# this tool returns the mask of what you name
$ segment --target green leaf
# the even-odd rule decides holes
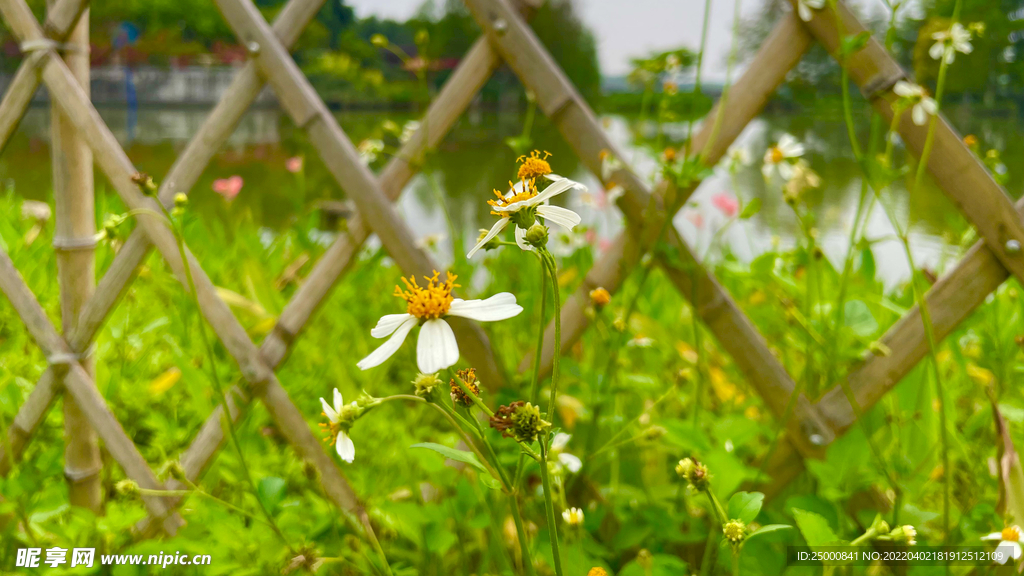
[[[727,512],[730,519],[737,519],[746,524],[752,523],[760,511],[764,500],[764,494],[759,492],[736,492],[730,499],[727,506]]]
[[[467,451],[460,450],[434,443],[419,443],[411,446],[411,448],[425,448],[436,452],[444,456],[449,459],[461,462],[472,466],[489,475],[489,473],[482,463],[478,459],[474,453]]]
[[[836,543],[840,540],[832,530],[827,520],[823,517],[815,513],[795,508],[792,512],[800,532],[809,546],[814,547],[824,546]]]
[[[771,525],[766,525],[751,533],[746,537],[745,542],[749,542],[753,538],[775,533],[791,530],[794,528],[790,525],[778,524],[769,524]]]
[[[880,327],[866,304],[860,300],[851,300],[846,302],[845,307],[845,323],[854,333],[863,338],[871,337]]]
[[[269,512],[273,513],[282,501],[285,493],[286,483],[284,479],[277,477],[265,477],[259,480],[257,488],[258,497]]]
[[[739,216],[740,220],[746,220],[751,218],[760,212],[762,205],[761,198],[756,197],[744,206]]]
[[[496,490],[501,490],[502,486],[501,482],[497,479],[493,477],[490,473],[486,473],[479,475],[479,479],[482,484],[489,488]]]
[[[863,49],[871,38],[871,34],[867,30],[854,35],[849,35],[842,38],[840,49],[839,51],[841,56],[847,57]]]
[[[860,273],[863,279],[869,283],[874,283],[876,276],[876,262],[869,244],[861,250],[860,257]]]

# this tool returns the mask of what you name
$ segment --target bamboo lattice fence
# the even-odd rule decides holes
[[[213,0],[250,57],[163,180],[155,199],[143,195],[132,181],[134,166],[91,104],[75,44],[87,36],[87,0],[55,0],[41,25],[23,0],[0,0],[0,15],[21,43],[24,58],[0,104],[0,148],[7,143],[40,83],[47,86],[53,102],[56,141],[57,249],[62,291],[62,334],[50,321],[5,252],[0,251],[0,287],[50,364],[17,414],[0,449],[0,474],[9,472],[8,462],[17,460],[59,394],[68,392],[66,425],[91,428],[130,478],[147,489],[179,489],[178,481],[160,482],[96,389],[90,369],[90,344],[154,247],[184,285],[187,265],[195,282],[200,311],[238,367],[245,383],[229,391],[230,418],[239,420],[253,399],[261,400],[296,452],[318,469],[325,494],[370,540],[376,540],[368,515],[335,460],[325,450],[275,374],[308,320],[350,267],[361,244],[374,233],[405,274],[423,275],[438,267],[417,244],[392,204],[419,168],[416,159],[441,142],[493,72],[504,63],[515,72],[588,169],[600,176],[603,150],[621,158],[596,117],[526,23],[539,0],[464,0],[483,31],[427,110],[418,131],[376,176],[359,159],[357,151],[288,53],[325,0],[290,0],[271,25],[249,0]],[[269,83],[285,112],[308,136],[337,182],[355,202],[358,212],[288,303],[270,334],[258,345],[252,342],[187,247],[184,261],[155,201],[170,205],[175,193],[189,191],[265,85]],[[837,385],[815,403],[803,396],[762,335],[670,224],[664,241],[673,249],[673,259],[655,250],[657,262],[787,431],[769,466],[772,495],[800,473],[804,458],[820,457],[831,442],[854,424],[858,414],[874,405],[928,353],[920,312],[915,307],[880,339],[893,353],[869,357],[845,376],[853,404]],[[982,240],[926,294],[936,334],[944,338],[1011,274],[1024,282],[1024,227],[1018,210],[948,123],[940,119],[927,169],[976,229]],[[815,40],[835,55],[841,43],[837,15],[846,35],[865,29],[843,5],[818,11],[806,24],[796,16],[793,11],[782,19],[747,69],[707,117],[721,122],[705,122],[694,138],[690,154],[701,154],[708,167],[716,164]],[[627,165],[603,181],[625,188],[618,205],[628,221],[625,229],[562,308],[562,347],[567,350],[587,330],[586,293],[598,286],[616,292],[658,240],[655,234],[684,204],[700,183],[679,190],[665,183],[653,190]],[[138,224],[105,274],[92,291],[92,180],[91,155],[129,209],[138,213]],[[882,117],[892,120],[893,85],[907,76],[877,41],[843,59],[851,77]],[[213,411],[180,460],[188,479],[197,481],[225,443],[220,406]],[[479,325],[452,321],[462,351],[487,381],[499,384],[507,379]],[[174,534],[183,521],[176,511],[180,498],[147,496],[143,499],[150,516],[137,526],[142,535]],[[88,505],[88,480],[97,476],[93,438],[83,437],[84,451],[64,463],[75,493]],[[898,130],[910,152],[920,155],[927,131],[904,116]],[[541,366],[551,367],[554,331],[548,326]]]

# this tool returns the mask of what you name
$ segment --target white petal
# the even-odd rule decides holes
[[[343,406],[343,400],[342,395],[338,389],[334,387],[333,396],[333,400],[335,412],[340,414]]]
[[[808,22],[812,19],[812,14],[810,9],[803,0],[798,3],[798,12],[800,17],[803,21]]]
[[[350,436],[343,431],[338,434],[336,441],[336,449],[337,453],[342,460],[348,463],[352,463],[355,455],[355,446]]]
[[[560,432],[553,437],[551,442],[550,449],[557,452],[563,450],[566,446],[571,438],[571,435],[563,432]]]
[[[532,205],[538,205],[553,197],[573,188],[580,189],[581,185],[567,178],[562,179],[554,182],[542,191],[536,196],[528,201]],[[585,190],[584,186],[582,189]]]
[[[410,316],[392,335],[389,339],[357,364],[357,367],[363,370],[378,366],[392,356],[400,347],[413,327],[417,325],[418,321],[415,317]]]
[[[525,251],[532,251],[533,247],[525,241],[526,230],[516,225],[514,232],[516,244]]]
[[[893,88],[893,92],[897,95],[901,97],[909,97],[915,94],[915,89],[914,91],[913,85],[906,81],[900,80],[895,85]]]
[[[537,214],[542,217],[547,221],[551,221],[561,226],[571,230],[581,222],[581,216],[571,210],[562,207],[550,205],[544,205],[537,208]]]
[[[574,455],[566,453],[562,453],[558,455],[559,462],[571,472],[576,474],[582,467],[582,463],[580,459]]]
[[[1022,549],[1020,543],[1015,541],[1013,542],[1008,542],[1012,550],[1012,555],[1014,560],[1018,560],[1022,555]]]
[[[507,226],[509,219],[501,217],[492,227],[487,233],[470,251],[467,255],[467,258],[472,258],[475,253],[496,236]]]
[[[921,104],[916,104],[912,109],[912,119],[914,123],[919,126],[923,126],[927,121],[927,113]]]
[[[515,296],[507,292],[503,292],[482,300],[468,300],[454,299],[447,315],[461,317],[484,322],[504,320],[516,316],[522,312],[523,308],[517,304]]]
[[[339,418],[338,415],[338,411],[334,410],[326,400],[321,396],[320,400],[322,404],[322,408],[324,413],[328,418],[332,422],[337,422]]]
[[[985,540],[1001,540],[1002,538],[1002,533],[1000,532],[994,532],[980,538],[980,539]]]
[[[777,165],[777,169],[779,174],[784,180],[788,182],[793,176],[794,171],[793,166],[787,162],[783,162]]]
[[[406,313],[400,314],[391,314],[381,317],[376,326],[371,331],[371,336],[375,338],[383,338],[390,335],[409,318],[413,316]]]
[[[929,56],[933,59],[938,60],[942,57],[945,50],[945,46],[942,42],[938,42],[931,47],[929,51]]]
[[[935,115],[938,111],[938,107],[937,102],[933,99],[929,97],[924,97],[919,104],[927,113],[931,115]]]
[[[771,162],[763,164],[762,169],[762,174],[765,180],[770,180],[775,172],[775,167]]]
[[[441,319],[426,321],[420,331],[417,347],[417,362],[420,372],[424,374],[431,374],[447,368],[458,362],[459,356],[458,345],[453,332],[447,322]]]

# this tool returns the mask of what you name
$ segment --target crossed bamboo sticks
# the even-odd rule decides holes
[[[226,19],[253,55],[165,179],[158,196],[166,203],[175,192],[189,190],[268,78],[295,123],[306,128],[331,171],[355,199],[361,214],[322,258],[258,351],[189,253],[186,259],[197,281],[200,308],[242,370],[253,394],[262,398],[292,444],[320,468],[326,493],[342,508],[357,515],[372,536],[367,516],[336,466],[324,452],[273,373],[301,329],[352,261],[355,250],[373,230],[404,270],[426,271],[432,264],[413,249],[408,232],[390,206],[417,167],[410,161],[442,139],[491,73],[504,59],[537,96],[539,103],[591,170],[600,174],[600,151],[613,150],[593,114],[507,0],[466,0],[488,37],[477,42],[429,109],[423,127],[384,170],[378,181],[358,161],[351,145],[287,53],[323,0],[291,0],[270,28],[248,0],[216,0]],[[77,362],[135,273],[153,243],[180,279],[184,269],[170,232],[158,218],[139,216],[140,228],[131,235],[66,340],[59,336],[5,254],[0,254],[0,286],[52,363],[16,417],[8,436],[14,457],[19,455],[57,394],[60,381],[83,407],[117,461],[143,488],[160,486]],[[943,188],[960,205],[984,239],[928,293],[937,334],[944,337],[1011,273],[1024,278],[1020,249],[1024,228],[1006,196],[943,120],[928,167]],[[45,35],[22,0],[0,0],[0,12],[24,45],[34,45],[0,104],[0,145],[6,142],[38,85],[37,69],[64,112],[73,118],[128,207],[156,207],[131,184],[132,166],[46,39],[62,39],[81,13],[83,0],[60,0],[47,17]],[[778,417],[795,385],[732,299],[694,257],[671,226],[668,239],[680,258],[659,257],[659,263],[729,353]],[[704,149],[708,164],[713,166],[810,45],[809,33],[833,52],[840,41],[833,15],[823,10],[806,27],[791,14],[783,20],[734,89],[740,95],[720,104],[727,112],[715,137],[708,123],[694,139],[694,150]],[[694,190],[650,189],[631,171],[623,168],[610,178],[628,191],[620,204],[628,220],[628,230],[588,275],[585,286],[565,304],[565,342],[577,340],[585,328],[582,293],[595,285],[615,290],[655,240],[648,231],[660,229],[668,207],[678,208]],[[830,391],[816,405],[798,397],[788,444],[779,452],[775,477],[782,481],[798,472],[801,455],[812,456],[854,422],[854,410],[838,390]],[[862,409],[874,404],[927,352],[916,308],[889,330],[882,341],[893,343],[894,355],[874,357],[847,377]],[[891,113],[889,88],[904,75],[876,42],[846,61],[852,76],[884,115]],[[190,479],[199,478],[223,442],[218,407],[181,460]],[[478,328],[463,329],[459,335],[467,356],[484,369],[499,371]],[[165,532],[172,533],[180,522],[173,499],[147,498],[144,503]],[[924,132],[904,120],[899,129],[912,152],[921,150]],[[244,390],[233,389],[232,417],[238,419],[249,398]],[[845,31],[860,31],[860,24],[840,5]],[[967,202],[967,190],[982,200]],[[550,335],[544,361],[550,362]]]

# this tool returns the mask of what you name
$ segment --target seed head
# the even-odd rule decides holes
[[[540,433],[548,429],[552,425],[542,418],[539,408],[531,404],[520,401],[515,401],[506,406],[501,406],[489,420],[490,426],[501,432],[504,437],[514,438],[518,441],[527,443],[535,441]]]
[[[456,379],[450,379],[450,393],[453,403],[467,408],[473,405],[473,399],[468,395],[464,391]],[[480,387],[475,374],[475,369],[469,368],[470,369],[460,370],[456,373],[456,378],[462,382],[476,396],[480,396]]]
[[[151,196],[155,194],[157,190],[157,186],[153,180],[148,174],[141,172],[137,172],[131,176],[132,182],[137,186],[144,195]]]
[[[119,481],[115,485],[115,489],[117,493],[126,496],[135,496],[140,494],[140,489],[137,483],[129,479]]]

